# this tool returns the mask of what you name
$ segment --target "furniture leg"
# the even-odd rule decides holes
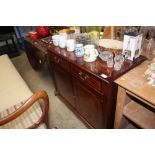
[[[129,100],[129,98],[126,94],[126,93],[125,89],[119,86],[118,88],[117,101],[116,107],[115,118],[114,128],[117,129],[122,128],[126,123],[125,119],[124,121],[123,118],[123,109],[126,103],[127,104]]]

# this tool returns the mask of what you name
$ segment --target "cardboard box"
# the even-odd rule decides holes
[[[139,34],[131,32],[129,33],[124,35],[123,50],[123,54],[125,55],[125,59],[128,59],[132,61],[140,56],[140,55],[142,51],[142,34]]]

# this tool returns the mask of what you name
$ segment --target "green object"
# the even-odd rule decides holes
[[[90,38],[92,43],[97,44],[98,44],[99,38],[99,32],[95,31],[92,31],[88,33],[88,37]]]
[[[100,33],[102,28],[102,26],[86,26],[86,33],[87,33],[89,38],[90,38],[92,43],[97,45],[100,37]]]
[[[100,33],[102,28],[102,26],[86,26],[86,32],[88,33],[92,31],[96,31]]]
[[[90,31],[88,34],[89,37],[92,38],[96,39],[99,38],[99,32],[97,31]]]

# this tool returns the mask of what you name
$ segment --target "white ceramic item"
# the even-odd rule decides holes
[[[59,37],[61,36],[57,35],[53,35],[52,38],[53,44],[56,46],[60,45],[59,44]]]
[[[70,39],[66,41],[66,43],[67,51],[71,52],[75,50],[75,40],[74,39]]]
[[[98,51],[96,50],[94,45],[85,45],[84,48],[84,61],[88,62],[92,62],[95,61],[98,55]]]
[[[66,46],[66,36],[64,35],[60,35],[59,38],[59,47],[61,48],[65,48]]]

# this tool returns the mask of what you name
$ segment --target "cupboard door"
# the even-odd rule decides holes
[[[72,84],[71,79],[69,73],[65,71],[60,67],[58,65],[54,67],[54,80],[56,84],[56,90],[58,93],[59,94],[66,100],[74,107],[75,107],[75,98],[73,92]]]
[[[41,52],[35,47],[29,43],[27,42],[25,42],[26,48],[26,53],[28,58],[31,65],[35,70],[39,70],[40,69],[44,66],[44,61],[46,61],[42,59],[44,59],[42,55],[41,57],[40,54]]]
[[[85,86],[84,85],[83,83],[75,79],[73,81],[75,93],[76,99],[76,104],[78,113],[90,124],[95,128],[105,128],[104,123],[104,115],[103,113],[105,104],[103,103],[106,102],[106,98],[105,98],[96,92],[89,88]]]

